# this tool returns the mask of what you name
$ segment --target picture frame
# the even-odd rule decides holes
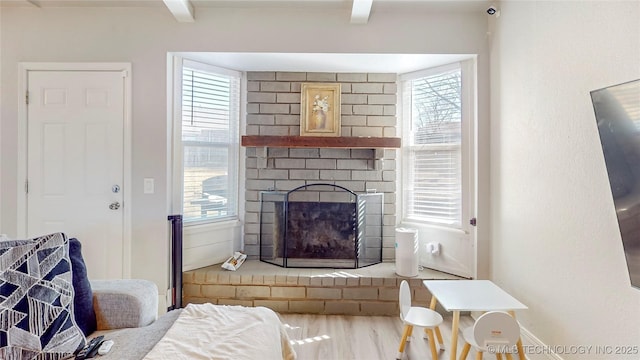
[[[341,90],[340,83],[301,83],[301,105],[300,136],[316,136],[337,137],[341,136]]]

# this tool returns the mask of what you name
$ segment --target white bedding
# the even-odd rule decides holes
[[[290,343],[284,327],[276,313],[267,308],[259,307],[226,306],[209,304],[189,304],[164,336],[147,355],[143,360],[167,360],[184,359],[195,360],[204,359],[232,359],[291,360],[297,357]]]

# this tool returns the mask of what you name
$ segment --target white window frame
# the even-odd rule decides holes
[[[241,174],[240,166],[241,160],[241,155],[239,139],[242,126],[242,116],[243,90],[245,86],[244,75],[240,72],[223,68],[179,55],[168,54],[168,60],[173,70],[168,80],[174,86],[169,86],[167,97],[173,101],[168,101],[168,114],[172,114],[169,120],[169,126],[172,130],[170,145],[174,150],[170,153],[169,163],[173,165],[167,168],[170,173],[167,177],[171,182],[168,187],[170,194],[169,212],[173,214],[182,214],[184,206],[184,172],[182,134],[182,107],[183,69],[184,65],[195,69],[238,77],[240,81],[240,92],[239,97],[240,107],[238,111],[239,117],[236,132],[238,136],[234,137],[231,144],[235,151],[230,156],[229,163],[230,167],[229,171],[235,170],[237,180],[240,184]],[[222,217],[217,219],[206,219],[194,221],[183,222],[184,227],[196,227],[208,224],[237,224],[242,210],[240,191],[239,185],[236,189],[236,203],[235,215]]]
[[[475,212],[475,190],[476,186],[475,173],[476,154],[474,150],[476,142],[475,135],[475,120],[477,105],[477,101],[474,93],[476,77],[475,72],[475,62],[471,60],[466,60],[400,75],[398,79],[398,95],[400,132],[403,140],[400,156],[401,171],[398,172],[398,181],[399,185],[398,202],[400,217],[400,223],[429,225],[467,232],[469,227],[469,221]],[[461,226],[450,226],[437,222],[409,218],[405,211],[404,202],[404,192],[408,178],[405,169],[409,169],[409,158],[406,153],[409,149],[403,145],[409,142],[404,139],[409,139],[411,128],[411,114],[405,114],[405,103],[404,82],[452,70],[457,68],[461,70],[462,83],[461,94],[462,118],[461,167],[461,187],[462,191],[461,200]]]

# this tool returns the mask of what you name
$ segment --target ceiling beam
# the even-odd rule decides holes
[[[189,0],[163,0],[166,6],[178,22],[195,22],[194,10],[193,6]]]
[[[351,24],[367,24],[369,18],[373,0],[353,0],[353,4],[351,16]]]

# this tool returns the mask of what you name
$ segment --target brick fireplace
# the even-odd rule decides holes
[[[298,187],[318,182],[338,185],[357,193],[365,193],[373,190],[384,194],[382,222],[382,260],[393,260],[394,252],[396,213],[396,149],[386,148],[382,149],[309,147],[301,148],[267,147],[246,147],[246,177],[244,238],[245,252],[253,259],[257,259],[260,252],[259,240],[260,230],[260,193],[264,191],[289,191]],[[341,134],[346,137],[398,137],[396,128],[397,94],[396,74],[384,73],[316,73],[294,72],[247,72],[247,98],[246,135],[286,136],[299,134],[300,114],[301,82],[336,82],[341,84]]]
[[[358,268],[382,262],[382,215],[383,193],[371,193],[357,194],[345,188],[336,185],[320,183],[313,183],[285,192],[261,192],[260,233],[260,260],[266,262],[284,267],[315,268]]]

